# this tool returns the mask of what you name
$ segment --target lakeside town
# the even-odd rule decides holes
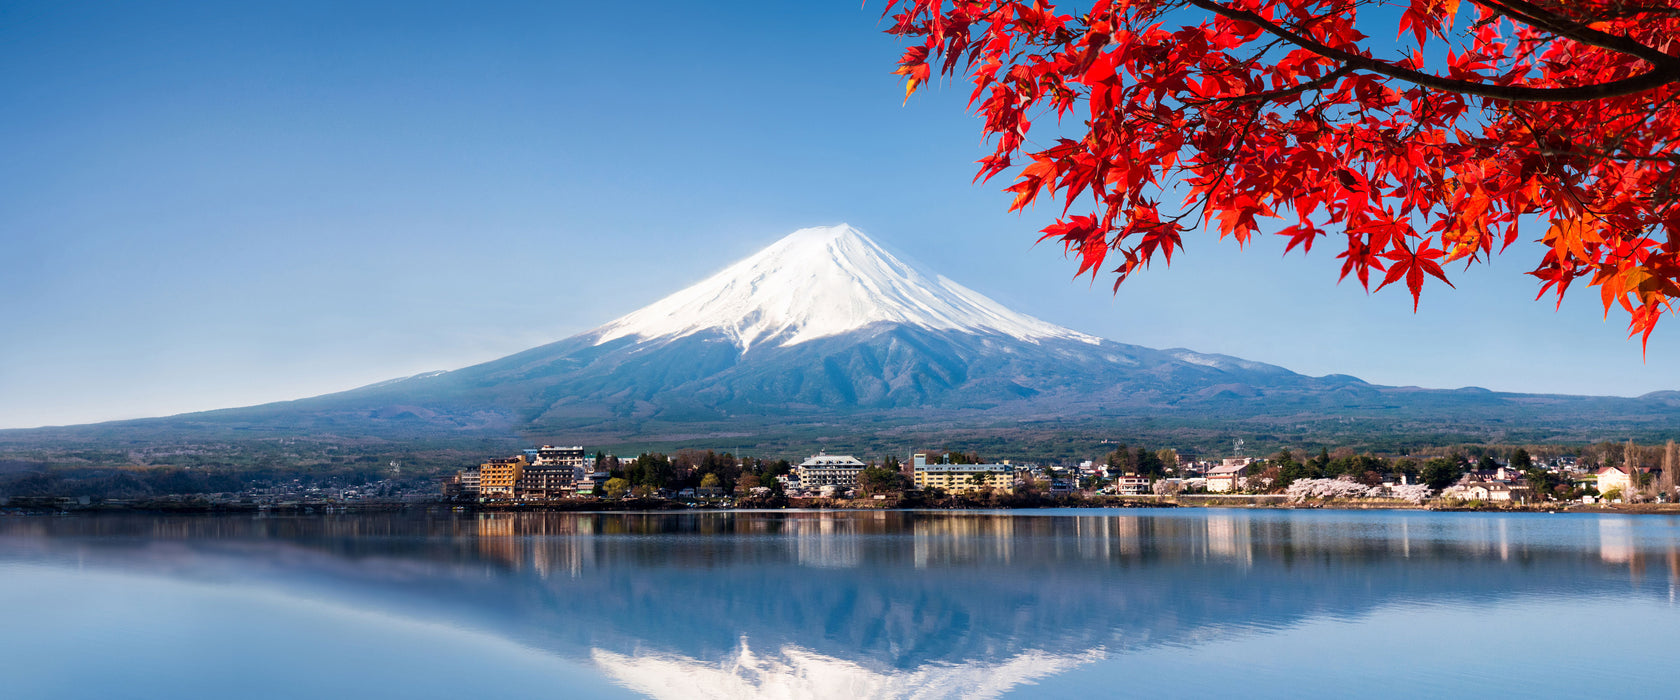
[[[1283,449],[1265,458],[1242,456],[1240,440],[1231,449],[1239,455],[1204,458],[1183,451],[1115,445],[1102,457],[1062,463],[986,459],[974,452],[943,449],[867,458],[819,451],[799,461],[737,456],[728,452],[690,449],[623,456],[572,446],[542,445],[445,472],[407,470],[398,462],[358,475],[279,474],[266,480],[237,482],[203,469],[175,470],[175,489],[134,496],[133,482],[152,469],[125,473],[104,483],[128,484],[123,490],[88,488],[76,493],[45,485],[33,493],[0,495],[0,512],[95,510],[230,511],[267,510],[314,512],[443,506],[473,510],[616,510],[693,508],[975,508],[1150,506],[1243,506],[1474,509],[1572,509],[1661,510],[1680,501],[1675,482],[1677,450],[1672,442],[1657,446],[1604,442],[1568,451],[1559,446],[1497,448],[1455,447],[1444,454],[1390,457],[1326,449],[1306,458]]]
[[[970,452],[914,452],[902,461],[893,456],[867,462],[852,455],[815,454],[799,462],[739,459],[728,453],[681,451],[675,457],[646,453],[629,460],[575,446],[543,446],[460,470],[443,480],[442,495],[446,500],[494,506],[530,506],[580,500],[660,499],[717,505],[833,505],[856,500],[967,505],[1015,505],[1031,499],[1058,501],[1112,497],[1161,500],[1182,498],[1254,496],[1296,502],[1358,499],[1447,505],[1560,503],[1585,505],[1676,502],[1675,444],[1671,441],[1661,448],[1661,466],[1643,466],[1646,450],[1628,442],[1620,464],[1605,456],[1587,465],[1575,454],[1538,459],[1519,447],[1503,459],[1487,453],[1474,461],[1463,456],[1389,460],[1369,455],[1331,454],[1300,460],[1286,450],[1264,459],[1237,456],[1205,461],[1173,451],[1118,448],[1101,459],[1060,465],[984,460]]]

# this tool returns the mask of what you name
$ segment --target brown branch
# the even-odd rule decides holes
[[[1594,29],[1554,13],[1524,0],[1470,0],[1472,2],[1536,27],[1580,43],[1599,47],[1639,58],[1656,66],[1674,68],[1680,65],[1680,58],[1625,37]]]
[[[1536,152],[1545,155],[1555,155],[1572,156],[1584,158],[1598,158],[1619,161],[1623,160],[1643,162],[1649,162],[1668,163],[1680,165],[1680,155],[1672,155],[1668,156],[1654,155],[1647,156],[1628,153],[1620,153],[1608,151],[1590,151],[1550,148],[1540,148]]]
[[[1415,84],[1451,92],[1504,100],[1532,102],[1569,102],[1593,100],[1635,94],[1680,81],[1680,65],[1666,64],[1636,76],[1593,85],[1556,88],[1493,85],[1486,83],[1447,78],[1402,67],[1364,55],[1331,47],[1275,23],[1256,13],[1231,8],[1210,0],[1185,0],[1190,4],[1231,19],[1255,24],[1263,29],[1311,52],[1341,61],[1346,65]]]
[[[1319,78],[1292,87],[1226,98],[1219,98],[1207,100],[1187,101],[1186,105],[1197,106],[1217,103],[1224,104],[1238,104],[1257,101],[1268,101],[1292,96],[1328,85],[1352,73],[1355,69],[1348,65],[1344,65]]]

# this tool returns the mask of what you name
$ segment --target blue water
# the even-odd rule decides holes
[[[1674,697],[1669,660],[1680,654],[1680,518],[1197,509],[1096,511],[596,514],[404,514],[249,517],[97,516],[0,518],[0,698],[333,698],[1178,697]]]

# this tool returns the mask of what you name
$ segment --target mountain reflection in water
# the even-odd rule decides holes
[[[725,512],[665,514],[400,514],[252,517],[118,516],[0,519],[0,567],[92,570],[197,583],[264,587],[362,610],[482,632],[593,667],[622,686],[654,697],[983,697],[1034,692],[1034,683],[1152,650],[1184,649],[1331,620],[1353,621],[1398,604],[1427,604],[1469,609],[1518,601],[1627,600],[1668,610],[1680,581],[1680,530],[1673,519],[1553,515],[1124,510],[1013,512]]]

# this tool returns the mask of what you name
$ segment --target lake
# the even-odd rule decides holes
[[[1123,509],[984,512],[727,512],[632,514],[410,512],[386,514],[251,517],[116,515],[0,518],[0,697],[13,698],[653,697],[657,698],[1332,697],[1676,697],[1671,664],[1680,653],[1680,519],[1652,516],[1194,509]]]

